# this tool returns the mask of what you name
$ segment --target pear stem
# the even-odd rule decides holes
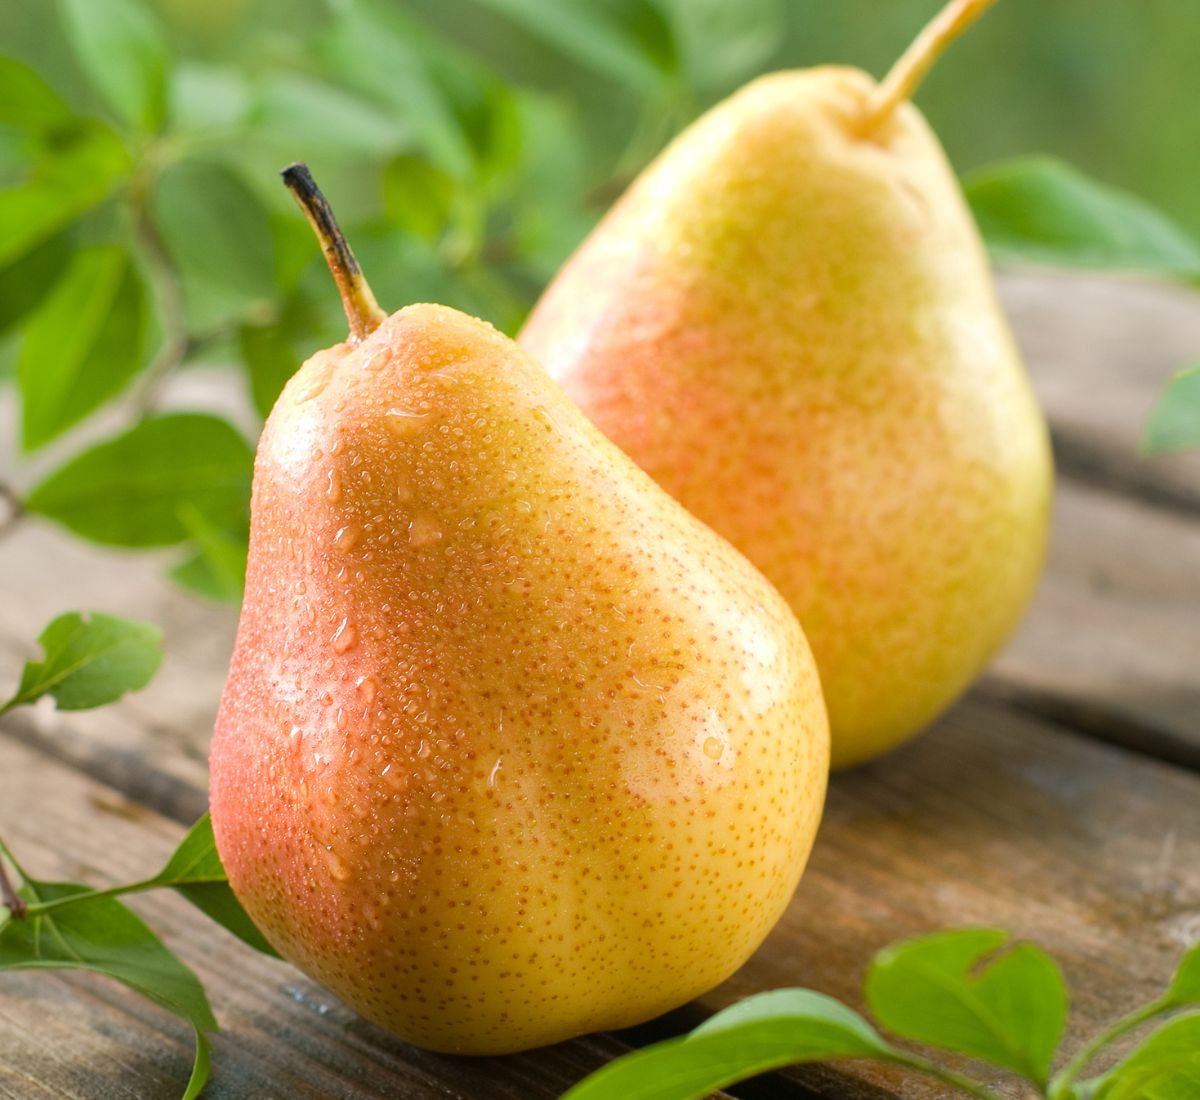
[[[996,0],[951,0],[918,35],[897,61],[874,91],[866,106],[862,129],[863,134],[869,134],[881,126],[900,103],[910,98],[925,76],[949,45],[994,4]]]
[[[351,343],[357,343],[373,332],[388,316],[377,303],[350,247],[341,231],[330,207],[305,164],[293,163],[280,172],[284,183],[297,201],[319,240],[340,295],[349,325]]]

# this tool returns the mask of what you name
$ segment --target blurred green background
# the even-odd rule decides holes
[[[16,380],[17,484],[50,456],[77,455],[24,497],[23,505],[95,541],[126,547],[180,546],[179,580],[210,595],[237,599],[245,537],[250,447],[228,420],[200,416],[158,424],[176,368],[205,363],[237,368],[248,401],[263,416],[303,357],[345,336],[340,306],[310,232],[278,180],[277,169],[293,160],[307,160],[338,213],[382,305],[390,309],[422,299],[458,306],[514,333],[543,286],[629,179],[692,117],[761,71],[830,61],[857,64],[880,76],[944,0],[230,0],[0,0],[0,376]],[[1150,202],[1200,233],[1200,66],[1200,3],[1188,0],[1002,0],[939,64],[917,96],[960,172],[1028,153],[1050,153]],[[1065,262],[1200,276],[1200,250],[1154,215],[1054,171],[999,181],[984,228],[994,249],[1012,234],[1035,232]],[[127,431],[80,453],[101,407]],[[187,490],[201,468],[213,477],[214,455],[222,455],[219,489]],[[162,471],[159,485],[134,486],[129,471]]]
[[[581,126],[592,181],[605,179],[641,123],[644,156],[681,123],[758,71],[832,61],[858,65],[880,75],[939,4],[939,0],[542,0],[531,3],[479,0],[382,0],[374,7],[420,18],[459,48],[493,68],[509,84],[545,91]],[[918,96],[960,171],[1018,152],[1053,151],[1098,176],[1142,194],[1200,232],[1200,189],[1194,184],[1200,158],[1200,77],[1196,63],[1200,34],[1200,4],[1180,0],[1002,0],[982,25],[953,47]],[[344,6],[333,0],[151,0],[169,28],[173,48],[180,57],[207,64],[232,64],[251,77],[310,66],[308,43]],[[53,0],[0,0],[0,49],[28,60],[81,107],[98,106],[66,45]],[[622,79],[620,63],[584,65],[564,35],[555,35],[552,9],[592,13],[663,79]],[[652,98],[675,107],[661,127],[642,118]],[[533,34],[519,12],[541,8],[542,35]],[[318,155],[303,149],[301,118],[292,127],[300,153]],[[388,75],[377,72],[367,82],[384,83]]]

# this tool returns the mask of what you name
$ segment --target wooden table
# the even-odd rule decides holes
[[[620,1052],[678,1031],[747,993],[783,985],[808,985],[858,1003],[863,969],[873,951],[898,937],[958,924],[997,924],[1043,945],[1061,959],[1072,989],[1076,1036],[1158,991],[1182,951],[1200,934],[1200,457],[1142,460],[1135,451],[1142,423],[1169,371],[1200,354],[1200,295],[1126,281],[1025,274],[1005,278],[1002,291],[1053,426],[1060,473],[1051,558],[1036,603],[1018,634],[974,691],[921,738],[885,759],[836,779],[810,867],[784,920],[743,970],[700,1001],[632,1033],[596,1036],[505,1059],[457,1059],[420,1052],[366,1024],[292,968],[253,954],[174,896],[149,895],[133,903],[200,974],[222,1025],[208,1097],[216,1098],[551,1097]],[[166,627],[169,657],[152,688],[113,707],[89,713],[17,712],[0,721],[0,831],[35,875],[103,884],[140,877],[157,866],[205,805],[206,746],[234,629],[233,612],[201,605],[167,586],[144,557],[100,552],[40,523],[28,522],[0,546],[0,671],[13,679],[42,624],[59,611],[87,607],[150,619]],[[190,1035],[174,1019],[109,981],[81,974],[0,974],[0,1097],[173,1098],[180,1094],[190,1066]],[[735,1095],[933,1098],[941,1088],[894,1071],[853,1066],[780,1072]],[[183,401],[227,401],[210,380],[182,379]],[[1,424],[11,440],[13,410],[6,404]]]

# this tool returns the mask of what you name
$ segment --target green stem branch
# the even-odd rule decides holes
[[[1091,1062],[1107,1047],[1135,1029],[1174,1007],[1168,998],[1164,996],[1121,1018],[1102,1031],[1080,1049],[1051,1081],[1048,1094],[1052,1099],[1068,1095],[1070,1088]]]
[[[939,1066],[918,1056],[896,1051],[893,1059],[900,1064],[946,1083],[979,1100],[1003,1100],[999,1095],[969,1077]]]

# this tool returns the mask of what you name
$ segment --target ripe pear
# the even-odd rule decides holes
[[[306,361],[275,404],[257,449],[245,601],[212,746],[211,813],[218,849],[236,896],[279,952],[374,1022],[419,1045],[441,1051],[499,1054],[642,1021],[700,994],[739,967],[782,914],[803,869],[821,812],[828,765],[828,724],[810,650],[787,603],[738,552],[685,511],[592,426],[529,355],[485,323],[439,305],[413,305],[387,317],[377,307],[308,173],[297,165],[284,174],[320,233],[346,303],[352,338]]]
[[[853,68],[828,67],[779,73],[755,81],[691,125],[637,180],[550,285],[519,338],[596,424],[687,508],[736,545],[774,582],[798,615],[813,648],[829,709],[834,767],[867,761],[911,736],[959,695],[1011,631],[1031,594],[1043,561],[1052,476],[1046,428],[1000,308],[981,241],[942,150],[920,113],[903,99],[939,50],[987,1],[951,4],[880,85]]]

